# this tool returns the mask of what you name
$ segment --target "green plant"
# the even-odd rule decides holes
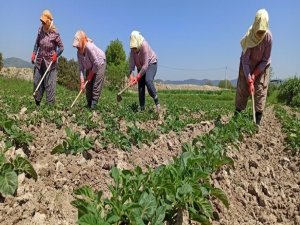
[[[300,80],[299,78],[295,76],[296,77],[287,80],[279,87],[278,100],[287,104],[288,105],[300,107],[300,101],[298,100],[300,97],[298,97],[298,96],[300,92]]]
[[[59,153],[62,154],[62,153],[69,154],[73,154],[82,153],[92,148],[92,142],[89,138],[85,137],[81,138],[79,132],[73,132],[70,128],[66,128],[65,130],[67,135],[66,141],[65,139],[62,144],[57,145],[56,147],[52,149],[51,154]]]
[[[283,130],[286,135],[286,140],[288,144],[291,148],[292,150],[292,154],[294,155],[300,152],[300,121],[299,117],[295,114],[291,115],[289,115],[283,107],[277,106],[275,108],[275,114],[277,118],[279,118],[283,126]]]
[[[109,83],[109,88],[113,90],[119,89],[123,85],[124,79],[127,75],[128,73],[128,69],[129,65],[127,60],[126,59],[126,54],[123,48],[122,42],[121,42],[117,39],[118,40],[111,41],[107,48],[105,52],[106,56],[107,62],[106,76]]]
[[[135,145],[136,145],[140,148],[141,148],[143,143],[148,144],[146,145],[151,145],[153,142],[158,136],[155,132],[151,131],[149,132],[145,130],[139,128],[135,125],[133,125],[128,127],[128,134],[130,138],[130,142]]]
[[[19,155],[17,155],[15,159],[13,159],[7,160],[3,152],[1,152],[0,155],[0,193],[3,195],[13,195],[17,189],[18,185],[18,179],[17,175],[24,172],[25,173],[29,175],[35,180],[37,180],[37,174],[36,172],[30,163],[30,162],[23,158]]]
[[[18,147],[27,147],[32,140],[32,135],[24,132],[17,126],[15,121],[7,119],[6,121],[2,122],[0,122],[0,128],[2,128],[12,141],[14,145],[15,145]]]

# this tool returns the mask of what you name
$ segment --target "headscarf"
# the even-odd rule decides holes
[[[259,9],[256,14],[255,19],[252,26],[250,26],[250,27],[245,35],[242,39],[241,41],[241,45],[243,50],[243,54],[245,53],[248,48],[252,48],[260,44],[264,38],[266,34],[269,29],[269,19],[268,12],[264,9]],[[264,35],[260,38],[256,36],[257,31],[265,31]]]
[[[53,18],[52,13],[48,10],[44,10],[42,13],[42,14],[40,18],[40,20],[49,26],[48,30],[45,30],[43,31],[47,33],[51,31],[56,32],[56,28],[53,22]]]
[[[78,47],[82,49],[84,48],[87,42],[94,42],[89,38],[88,38],[84,31],[80,30],[78,30],[75,34],[73,42],[73,47]]]
[[[135,48],[140,49],[143,41],[144,41],[144,38],[139,31],[132,31],[132,32],[130,36],[130,48]]]

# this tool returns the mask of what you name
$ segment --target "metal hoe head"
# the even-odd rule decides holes
[[[117,94],[117,102],[123,101],[122,100],[122,96],[119,94]]]

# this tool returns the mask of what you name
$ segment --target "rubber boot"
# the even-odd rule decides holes
[[[36,106],[40,106],[40,101],[35,100],[35,102]]]
[[[259,125],[260,125],[260,124],[262,117],[263,113],[261,112],[256,112],[255,114],[256,120],[256,124]]]
[[[234,114],[234,116],[237,116],[240,112],[241,114],[241,110],[236,108]]]
[[[97,101],[93,100],[92,99],[91,107],[89,108],[94,109],[95,109],[97,105]]]

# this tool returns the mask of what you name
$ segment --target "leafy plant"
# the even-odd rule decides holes
[[[128,134],[130,137],[130,142],[135,145],[136,145],[140,148],[141,148],[143,143],[148,144],[146,145],[151,145],[153,142],[158,136],[154,131],[151,131],[149,132],[145,130],[139,128],[135,125],[133,125],[128,127]]]
[[[28,146],[29,144],[32,140],[32,135],[30,134],[28,134],[23,131],[17,126],[15,121],[9,119],[1,123],[0,121],[0,129],[2,126],[2,128],[9,137],[17,147],[19,147]]]
[[[278,100],[287,104],[288,105],[299,107],[300,105],[299,97],[298,96],[300,92],[300,79],[295,76],[296,77],[287,80],[279,87]]]
[[[37,180],[37,174],[30,162],[23,158],[19,155],[17,155],[15,159],[13,159],[7,160],[4,154],[5,153],[0,153],[0,193],[5,196],[6,195],[12,195],[16,192],[18,185],[18,174],[23,173],[23,172],[29,175],[35,180]]]
[[[92,141],[87,137],[85,137],[81,138],[79,132],[73,132],[70,128],[66,128],[65,130],[67,135],[66,141],[65,139],[62,144],[57,145],[56,147],[52,149],[51,154],[59,153],[72,154],[82,153],[92,148]]]
[[[288,144],[291,148],[294,155],[299,152],[300,152],[300,120],[295,114],[291,115],[289,115],[283,107],[281,107],[277,106],[276,108],[275,106],[275,111],[276,117],[278,117],[282,123],[284,133],[286,133],[286,140]]]

